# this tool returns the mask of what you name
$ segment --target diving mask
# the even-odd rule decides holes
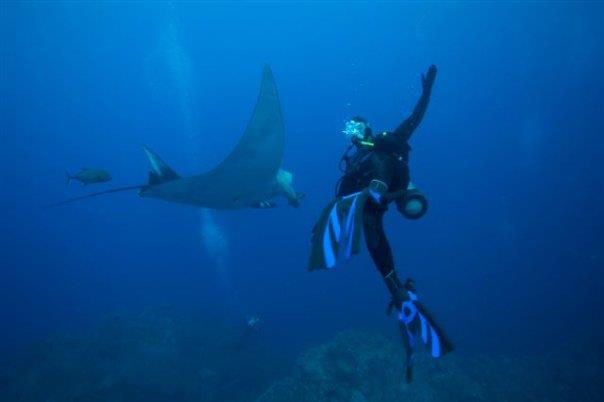
[[[341,132],[350,138],[364,139],[365,136],[366,124],[362,122],[358,122],[353,120],[350,120],[345,123],[345,128]]]

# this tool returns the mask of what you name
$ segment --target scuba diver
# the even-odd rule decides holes
[[[323,211],[313,231],[309,269],[332,268],[339,259],[348,259],[360,251],[362,234],[364,234],[366,246],[373,261],[381,275],[391,296],[388,313],[397,308],[406,354],[406,381],[410,382],[412,377],[413,352],[419,338],[427,346],[435,358],[452,351],[453,346],[439,326],[418,299],[411,278],[402,283],[396,271],[392,251],[383,228],[383,217],[390,203],[394,202],[400,213],[408,219],[418,219],[426,213],[428,205],[426,199],[410,181],[409,160],[410,147],[407,142],[421,122],[429,103],[431,92],[437,73],[437,67],[432,65],[421,79],[423,91],[412,113],[393,131],[374,134],[367,121],[361,117],[354,117],[346,123],[343,133],[351,140],[351,144],[341,159],[340,166],[343,174],[336,187],[336,197]]]

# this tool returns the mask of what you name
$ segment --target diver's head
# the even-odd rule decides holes
[[[371,129],[366,119],[360,116],[356,116],[347,121],[346,121],[344,130],[342,132],[353,142],[366,140],[371,137],[372,133]]]

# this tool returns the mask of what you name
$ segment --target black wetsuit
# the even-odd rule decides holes
[[[374,146],[369,149],[359,148],[351,163],[347,164],[347,169],[336,190],[337,196],[344,196],[361,190],[369,186],[372,180],[378,180],[386,184],[388,192],[407,189],[410,179],[408,163],[410,148],[408,144],[409,139],[423,118],[430,99],[431,85],[425,86],[422,94],[411,115],[392,132],[385,132],[375,135],[372,139]],[[391,275],[398,281],[394,269],[394,261],[391,249],[383,227],[383,216],[387,208],[387,204],[379,203],[370,198],[365,208],[363,225],[366,244],[370,254],[376,266],[384,278]]]
[[[453,346],[446,335],[421,303],[413,298],[415,291],[412,281],[408,278],[403,284],[399,279],[395,269],[393,255],[383,227],[383,216],[391,199],[384,194],[400,191],[404,195],[408,187],[410,179],[408,163],[410,150],[408,141],[422,120],[430,99],[431,89],[436,76],[436,66],[430,66],[426,76],[422,76],[423,92],[411,115],[392,132],[387,132],[376,135],[366,135],[365,141],[357,141],[357,152],[351,158],[346,154],[342,159],[346,164],[345,174],[339,181],[336,191],[336,196],[345,196],[369,188],[369,193],[363,214],[363,227],[366,244],[372,258],[392,296],[388,309],[389,314],[394,306],[399,312],[399,325],[403,339],[406,353],[406,367],[405,376],[407,383],[411,382],[413,374],[413,352],[416,338],[427,344],[439,345],[436,354],[432,348],[433,357],[440,356],[453,350]],[[405,207],[404,196],[394,199],[400,211]],[[423,334],[419,337],[419,327]]]

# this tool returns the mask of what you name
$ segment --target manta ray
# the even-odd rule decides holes
[[[136,189],[141,198],[156,198],[171,202],[212,209],[268,208],[276,205],[272,200],[278,196],[286,197],[290,205],[298,206],[302,195],[295,192],[292,186],[293,175],[281,168],[284,148],[284,123],[276,83],[270,67],[264,66],[260,90],[252,115],[243,134],[230,154],[211,171],[186,177],[182,177],[162,160],[157,154],[147,147],[143,147],[151,166],[148,182],[143,185],[122,187],[89,194],[60,202],[51,206],[62,205],[76,201],[105,194]]]

